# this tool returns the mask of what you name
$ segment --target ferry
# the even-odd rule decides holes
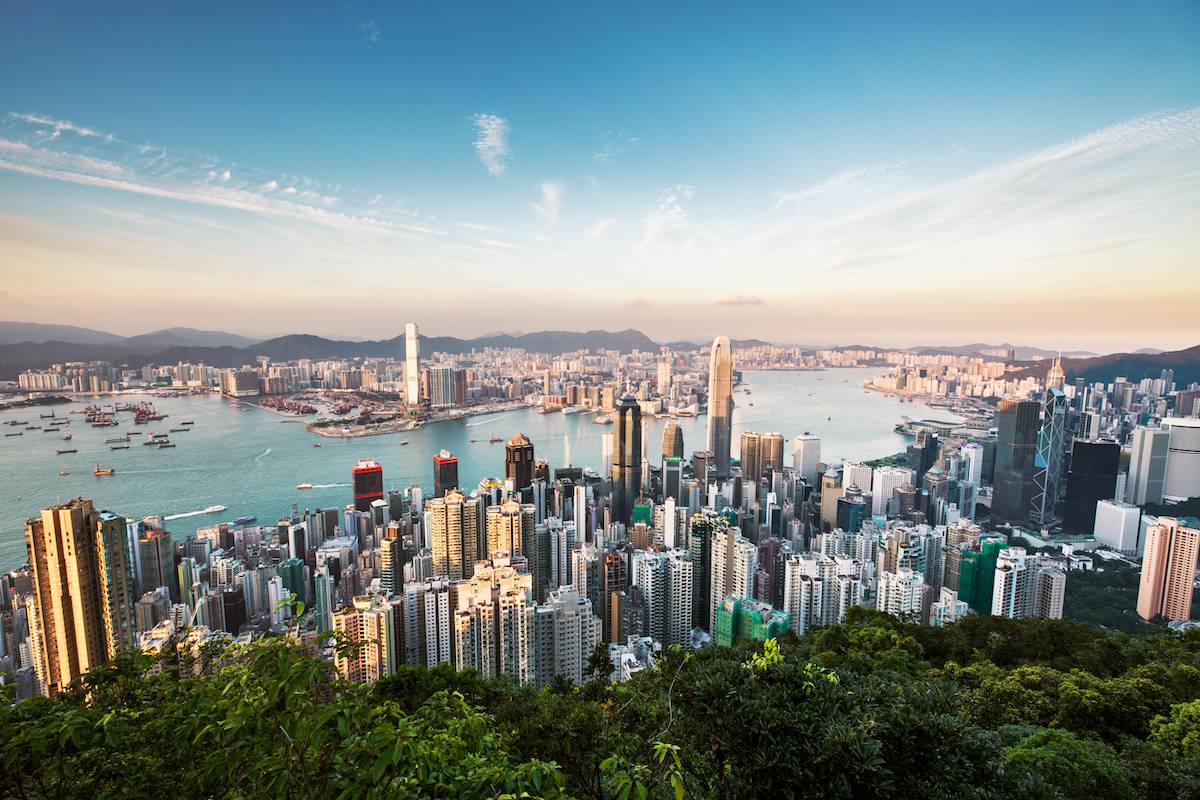
[[[56,453],[60,455],[65,454],[70,454],[77,453],[77,449],[64,449],[56,450]]]
[[[101,468],[98,463],[94,465],[94,476],[111,476],[115,474],[115,468]]]
[[[296,486],[296,490],[311,490],[314,486],[310,483],[301,483]]]
[[[227,506],[216,504],[218,505],[212,505],[204,509],[204,513],[219,513],[227,510]]]

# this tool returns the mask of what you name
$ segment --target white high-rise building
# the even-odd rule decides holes
[[[442,577],[423,581],[406,583],[404,587],[404,638],[405,664],[430,667],[451,660],[450,596],[450,582]]]
[[[717,527],[711,538],[710,577],[709,630],[715,631],[716,612],[720,602],[730,595],[746,598],[753,597],[754,574],[757,566],[757,549],[753,543],[743,538],[739,529]]]
[[[1118,551],[1132,555],[1140,555],[1142,548],[1140,538],[1141,509],[1136,505],[1115,500],[1098,500],[1093,535],[1098,542]]]
[[[930,608],[930,624],[934,626],[942,626],[953,623],[966,616],[969,612],[969,606],[965,601],[959,600],[957,591],[947,588],[942,588],[938,602],[933,603]]]
[[[962,480],[977,486],[982,486],[982,474],[984,454],[983,445],[976,443],[966,443],[959,448],[959,455],[963,461],[962,474]]]
[[[1170,432],[1163,487],[1163,499],[1182,502],[1192,497],[1200,497],[1200,418],[1177,418],[1167,417],[1162,420],[1162,427]]]
[[[645,619],[648,624],[645,633],[664,645],[689,643],[690,639],[692,608],[692,562],[690,554],[684,550],[672,550],[668,552],[654,551],[637,551],[633,557],[633,584],[640,590],[645,608]]]
[[[1166,472],[1170,433],[1169,429],[1139,426],[1134,429],[1131,439],[1130,459],[1125,498],[1133,505],[1140,506],[1149,503],[1161,503],[1163,498],[1163,485]]]
[[[420,397],[420,373],[419,350],[419,337],[416,323],[407,323],[405,329],[405,400],[410,405],[418,405]]]
[[[813,627],[837,624],[843,621],[850,607],[862,604],[864,596],[863,563],[853,558],[824,555],[817,553],[804,553],[791,555],[784,563],[783,609],[790,617],[792,629],[800,636]]]
[[[1028,553],[1022,547],[1009,547],[1000,551],[994,575],[992,607],[992,614],[1016,619],[1033,616],[1061,620],[1065,593],[1066,574],[1055,567],[1043,566],[1038,555]]]
[[[910,618],[923,624],[927,621],[931,595],[931,590],[920,573],[906,567],[901,567],[895,572],[884,571],[879,574],[877,596],[877,609],[893,616]]]
[[[817,482],[818,468],[820,460],[820,438],[814,435],[806,433],[793,439],[793,468],[805,479],[812,491],[819,491],[820,487]]]
[[[549,594],[545,603],[537,606],[534,618],[534,682],[539,689],[548,685],[555,676],[560,675],[577,684],[582,682],[587,664],[595,645],[600,642],[601,620],[593,613],[591,601],[571,587],[564,587]]]
[[[452,611],[453,662],[456,669],[474,668],[485,679],[507,674],[522,684],[530,679],[533,621],[534,611],[531,594],[532,577],[526,573],[517,573],[508,557],[496,557],[487,562],[477,562],[472,579],[450,584],[450,599]]]
[[[860,462],[847,462],[843,464],[842,481],[843,493],[851,486],[856,486],[865,492],[871,489],[873,478],[873,468]]]
[[[912,484],[913,472],[905,467],[885,466],[874,470],[872,477],[871,489],[873,506],[872,511],[873,515],[886,515],[890,513],[899,513],[889,507],[893,498],[894,490],[906,484]]]
[[[727,336],[719,336],[714,339],[710,352],[707,425],[707,439],[708,449],[713,455],[712,465],[720,479],[728,477],[730,468],[733,404],[733,360],[731,344]]]

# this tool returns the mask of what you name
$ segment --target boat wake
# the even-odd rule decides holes
[[[331,484],[312,484],[312,489],[344,488],[353,485],[349,483],[333,483]]]
[[[257,456],[253,459],[256,463],[260,462],[263,458],[272,452],[272,448],[268,447],[265,451]]]
[[[473,427],[488,424],[500,418],[504,414],[498,414],[471,422],[466,423],[465,427]]]
[[[164,516],[164,520],[168,521],[173,520],[203,515],[207,513],[207,512],[203,510],[188,512]]]

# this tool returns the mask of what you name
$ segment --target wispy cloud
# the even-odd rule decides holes
[[[64,132],[68,132],[84,137],[100,138],[110,142],[115,138],[110,134],[103,133],[92,128],[78,125],[66,120],[59,120],[38,114],[10,112],[9,117],[15,120],[19,120],[34,126],[49,129],[51,138],[56,138]]]
[[[583,234],[583,242],[593,242],[603,237],[619,220],[615,218],[605,217],[599,219]]]
[[[610,162],[629,148],[640,141],[640,137],[629,135],[625,130],[614,132],[606,132],[601,149],[592,155],[593,161],[604,162]]]
[[[764,301],[760,298],[756,296],[735,295],[721,298],[716,301],[717,305],[730,306],[755,306],[762,305]]]
[[[553,180],[542,181],[540,188],[540,200],[530,205],[546,223],[552,225],[557,223],[559,216],[566,187],[563,183]]]
[[[382,32],[378,24],[373,19],[359,25],[358,30],[362,33],[365,40],[373,45],[378,43],[382,37]]]
[[[683,204],[695,196],[695,187],[690,184],[679,184],[663,191],[643,219],[643,238],[639,250],[667,244],[690,244],[696,233],[696,229],[692,224]]]
[[[1055,250],[1048,251],[1030,256],[1027,260],[1036,261],[1056,260],[1089,255],[1113,250],[1154,238],[1150,235],[1139,235],[1089,242]]]
[[[56,180],[196,204],[236,210],[350,230],[384,233],[417,239],[433,231],[425,226],[378,219],[361,212],[332,210],[342,202],[340,188],[303,175],[272,175],[244,165],[224,165],[213,156],[174,152],[158,145],[133,144],[83,126],[56,121],[34,114],[10,114],[0,122],[0,169]],[[87,147],[73,146],[67,137],[47,139],[43,133],[57,124],[60,130],[70,131],[90,142]]]
[[[472,118],[476,131],[475,150],[481,161],[490,173],[499,176],[508,171],[506,162],[510,154],[508,141],[509,125],[506,119],[498,115],[487,113],[479,113]]]

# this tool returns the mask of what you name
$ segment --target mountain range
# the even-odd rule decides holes
[[[136,368],[145,364],[204,363],[217,367],[233,367],[251,363],[260,355],[276,360],[388,357],[401,358],[404,354],[404,335],[382,340],[336,340],[310,334],[293,334],[262,340],[225,332],[178,327],[127,337],[83,327],[22,322],[0,321],[0,379],[14,379],[22,370],[43,368],[55,362],[101,360]],[[619,331],[544,331],[528,333],[500,333],[468,339],[421,336],[421,351],[459,354],[482,348],[520,348],[530,352],[558,354],[584,349],[655,352],[662,346],[638,330],[630,329]],[[1136,352],[1097,356],[1084,352],[1064,353],[1063,364],[1069,377],[1081,376],[1090,381],[1109,381],[1121,374],[1132,380],[1158,376],[1163,368],[1175,369],[1176,381],[1184,384],[1200,379],[1200,345],[1186,350],[1163,352],[1145,348]],[[1058,353],[1038,348],[976,343],[970,345],[908,348],[917,353],[975,354],[985,349],[1013,347],[1019,360],[1029,361],[1020,374],[1038,374],[1048,368],[1044,361]],[[672,341],[665,344],[676,351],[705,347],[708,342]],[[733,347],[743,349],[771,344],[759,339],[732,340]],[[865,345],[850,345],[835,349],[892,349]]]

